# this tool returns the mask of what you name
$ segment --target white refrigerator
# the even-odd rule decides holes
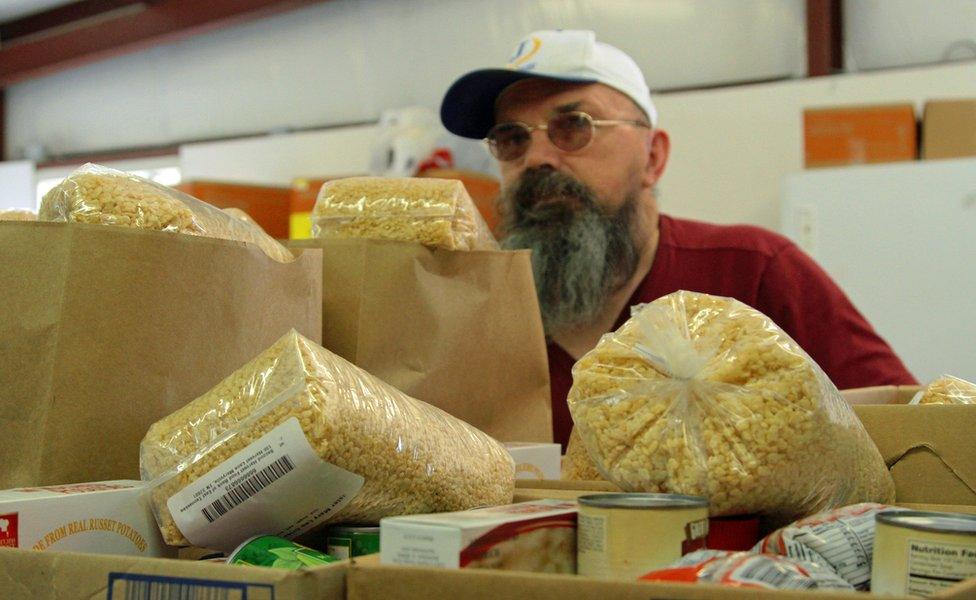
[[[903,359],[910,370],[924,384],[944,372],[976,382],[976,158],[910,162],[804,171],[787,177],[783,188],[782,231],[811,255],[837,281],[860,310]]]

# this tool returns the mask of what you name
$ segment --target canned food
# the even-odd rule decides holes
[[[709,529],[708,502],[704,497],[667,494],[631,493],[612,493],[582,496],[578,498],[579,508],[577,549],[578,574],[606,579],[619,579],[634,580],[647,572],[667,566],[685,554],[704,548]]]
[[[269,535],[260,535],[248,539],[234,550],[227,558],[227,564],[231,564],[270,567],[295,570],[303,568],[318,566],[338,561],[338,559],[318,551],[277,536]]]
[[[329,528],[326,533],[327,554],[340,559],[344,559],[377,553],[380,551],[380,528],[373,526],[341,526]]]
[[[879,513],[876,517],[875,545],[872,569],[872,591],[877,594],[927,596],[969,578],[976,577],[976,516],[962,514],[912,511]]]

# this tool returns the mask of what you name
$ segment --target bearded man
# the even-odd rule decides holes
[[[634,60],[614,46],[599,42],[592,31],[534,31],[517,45],[505,68],[476,70],[459,78],[445,94],[440,119],[448,130],[463,137],[485,140],[500,166],[502,189],[499,208],[503,221],[503,247],[531,249],[534,274],[548,344],[554,439],[565,446],[573,424],[566,403],[574,361],[593,348],[602,335],[621,326],[633,307],[681,289],[736,298],[769,316],[813,358],[840,389],[889,384],[916,384],[916,380],[831,278],[791,241],[770,231],[747,225],[723,226],[670,217],[659,212],[655,186],[665,172],[670,146],[668,134],[660,127],[645,79]]]

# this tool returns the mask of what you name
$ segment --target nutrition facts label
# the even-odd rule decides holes
[[[976,574],[976,544],[955,544],[943,542],[929,542],[910,538],[908,550],[908,592],[912,595],[924,597],[955,584]]]

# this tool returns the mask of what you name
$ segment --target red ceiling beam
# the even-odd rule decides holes
[[[141,10],[78,25],[60,32],[42,36],[7,46],[0,46],[0,87],[76,67],[107,58],[206,32],[217,28],[324,1],[320,0],[157,0],[146,4]]]
[[[828,75],[843,71],[843,45],[842,12],[841,0],[807,0],[807,33],[808,77],[815,77]]]
[[[122,9],[133,9],[143,4],[143,0],[81,0],[19,18],[0,23],[0,39],[5,45],[21,38],[50,31],[57,28],[77,23],[82,20],[91,18]]]

